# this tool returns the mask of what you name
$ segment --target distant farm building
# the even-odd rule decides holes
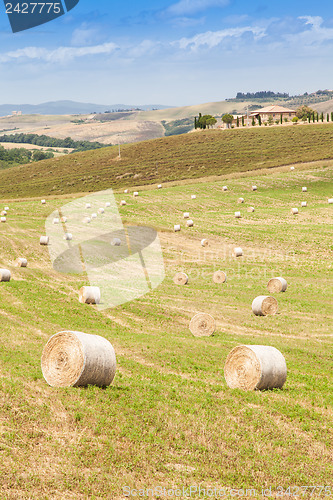
[[[250,115],[250,119],[255,118],[254,119],[258,120],[260,116],[262,122],[268,121],[271,117],[274,121],[281,118],[281,114],[283,119],[292,120],[296,115],[296,111],[291,109],[276,105],[273,105],[254,111]]]

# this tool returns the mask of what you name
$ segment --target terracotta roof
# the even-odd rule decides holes
[[[270,106],[253,111],[251,114],[264,113],[287,113],[294,112],[296,111],[288,108],[285,108],[281,106],[275,105],[272,106]]]

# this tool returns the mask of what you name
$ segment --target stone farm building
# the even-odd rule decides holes
[[[291,120],[296,116],[296,111],[291,109],[276,105],[272,105],[252,112],[251,111],[250,118],[255,118],[257,121],[260,115],[261,121],[264,122],[268,121],[271,116],[274,121],[280,119],[282,114],[282,119],[286,119]]]

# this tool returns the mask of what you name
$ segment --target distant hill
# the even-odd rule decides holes
[[[27,104],[6,104],[0,105],[0,116],[4,116],[11,115],[13,111],[20,111],[24,114],[59,115],[90,114],[95,112],[98,113],[104,113],[105,111],[118,110],[126,110],[139,109],[144,110],[161,109],[165,109],[169,106],[150,104],[152,105],[141,105],[109,104],[103,105],[91,103],[84,103],[67,100],[61,101],[53,101],[35,105]]]

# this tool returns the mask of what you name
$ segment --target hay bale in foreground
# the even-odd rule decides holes
[[[247,210],[247,212],[252,213],[256,210],[255,209],[254,207],[248,207]]]
[[[187,227],[193,227],[194,225],[194,224],[193,220],[188,219],[186,223]]]
[[[86,203],[85,208],[87,209],[91,209],[91,203]]]
[[[269,280],[267,287],[270,293],[277,293],[284,292],[286,291],[288,286],[287,282],[284,278],[280,277],[276,277]]]
[[[42,199],[41,202],[41,204],[44,204],[42,205],[46,204],[46,200],[44,199]]]
[[[307,192],[307,187],[302,187],[302,192]]]
[[[293,171],[295,169],[292,165],[292,167],[290,167],[290,170]]]
[[[181,226],[179,225],[174,225],[174,231],[177,232],[181,231]]]
[[[173,279],[174,283],[178,285],[185,285],[188,283],[189,279],[188,275],[186,273],[180,272],[176,274]]]
[[[235,212],[235,218],[241,218],[241,212],[237,211],[239,212]]]
[[[238,203],[243,204],[241,203],[245,203],[243,202],[245,201],[244,198],[239,198],[238,201]]]
[[[291,211],[293,215],[298,215],[299,212],[297,208],[292,208]]]
[[[257,186],[253,185],[252,187],[252,191],[257,191]]]
[[[156,187],[158,187],[158,189],[162,189],[162,185],[160,184]]]
[[[98,211],[99,214],[104,214],[105,213],[105,209],[103,208],[99,208]]]
[[[121,246],[121,240],[118,238],[113,238],[112,242],[111,243],[112,246]]]
[[[187,212],[186,211],[183,215],[184,219],[186,219],[190,217],[189,213]]]
[[[111,203],[110,202],[106,202],[105,205],[106,209],[107,208],[111,206]]]
[[[110,342],[102,337],[73,331],[64,331],[53,335],[49,340],[43,350],[41,361],[42,372],[45,379],[48,384],[53,387],[85,387],[89,385],[95,385],[101,387],[109,386],[113,381],[116,371],[116,357],[113,347]]]
[[[197,313],[192,319],[189,326],[190,330],[195,337],[207,337],[213,335],[216,329],[216,323],[214,318],[210,315],[206,313]]]
[[[127,189],[125,189],[124,192],[126,194],[128,194],[129,190]]]
[[[252,345],[239,345],[232,350],[227,357],[224,369],[224,374],[226,382],[229,388],[233,389],[252,390],[264,390],[278,388],[282,388],[286,381],[287,377],[287,368],[284,356],[275,348],[270,346]]]
[[[94,213],[91,215],[91,219],[96,219],[98,217],[96,213]]]
[[[0,282],[9,282],[11,278],[11,272],[9,270],[5,269],[0,269]]]
[[[49,243],[49,237],[47,236],[41,236],[40,239],[40,245],[48,245]]]
[[[128,203],[124,200],[121,200],[120,205],[122,206],[126,206],[127,204]]]
[[[329,199],[328,198],[328,203],[331,204],[333,204],[333,198]]]
[[[99,304],[101,299],[100,289],[99,287],[89,286],[83,286],[79,291],[79,301],[80,303],[89,304]]]
[[[206,239],[202,239],[201,242],[201,246],[203,247],[207,247],[209,245],[209,241]]]
[[[60,219],[62,223],[66,223],[68,219],[67,218],[66,216],[62,216],[64,217],[60,217],[62,218]]]
[[[138,197],[139,195],[139,193],[138,192],[134,192],[133,195],[134,197]]]
[[[253,300],[252,305],[252,309],[253,313],[257,316],[263,316],[274,315],[277,313],[278,309],[278,305],[277,301],[274,297],[266,296],[258,296]]]
[[[91,218],[90,217],[86,217],[83,219],[83,223],[91,223]]]
[[[59,222],[59,218],[54,218],[53,220],[53,224],[59,224],[60,220]]]
[[[17,258],[15,262],[16,267],[27,267],[28,264],[27,259],[23,258]]]
[[[70,233],[65,233],[64,238],[66,241],[71,241],[73,238],[72,234]]]
[[[307,207],[307,202],[303,201],[305,202],[301,202],[301,207],[304,208],[302,207]]]
[[[0,221],[2,222],[0,223],[6,223],[6,217],[2,216],[4,217],[1,217]]]
[[[6,205],[4,208],[5,211],[8,211],[9,209],[8,205],[7,207]]]
[[[243,256],[243,251],[241,247],[237,247],[234,249],[234,253],[236,257],[240,257]]]
[[[196,199],[196,195],[191,195],[191,199],[194,200]]]
[[[225,272],[218,270],[220,271],[216,271],[213,275],[213,282],[217,284],[222,284],[227,282],[227,276]]]
[[[4,210],[1,212],[1,216],[7,216],[7,212],[8,211]]]
[[[227,186],[223,186],[223,190],[224,192],[228,191],[228,187]]]

